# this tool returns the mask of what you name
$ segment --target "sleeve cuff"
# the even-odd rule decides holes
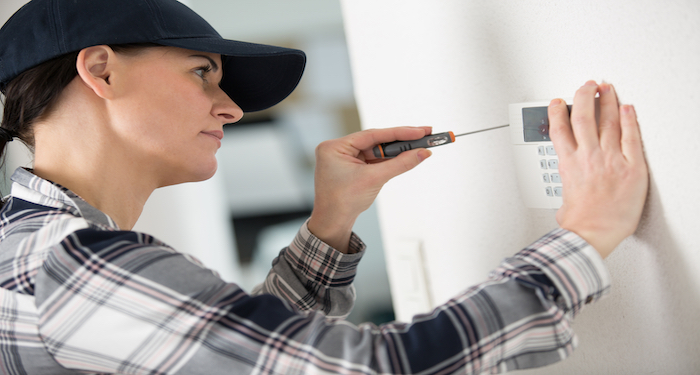
[[[356,234],[352,233],[349,246],[350,254],[345,254],[331,247],[309,232],[307,220],[302,226],[294,240],[284,254],[287,261],[292,266],[302,275],[310,281],[321,284],[328,288],[337,287],[346,287],[352,283],[356,274],[357,267],[364,253],[366,246]]]
[[[609,273],[597,251],[577,234],[560,228],[550,232],[526,248],[517,253],[514,258],[525,262],[541,270],[548,279],[552,282],[558,293],[558,303],[562,304],[566,310],[572,312],[575,317],[584,305],[596,301],[610,292],[611,281]]]

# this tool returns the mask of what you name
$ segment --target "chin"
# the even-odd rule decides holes
[[[217,170],[217,165],[215,161],[214,165],[209,168],[202,168],[198,170],[195,172],[192,180],[187,182],[198,182],[207,180],[214,176]]]
[[[213,165],[206,168],[202,165],[198,166],[198,168],[189,170],[189,172],[186,172],[182,169],[179,170],[183,173],[173,174],[170,178],[165,180],[163,184],[162,183],[160,187],[175,185],[183,183],[198,182],[204,181],[209,179],[214,176],[214,175],[217,170],[217,165],[215,161]]]

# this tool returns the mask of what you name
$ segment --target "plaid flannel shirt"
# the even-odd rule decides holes
[[[119,230],[111,219],[68,190],[21,169],[14,173],[13,193],[0,214],[0,371],[4,374],[65,374],[88,373],[151,374],[405,374],[490,373],[545,365],[566,358],[577,344],[570,322],[583,306],[609,292],[609,275],[595,250],[573,233],[558,229],[503,262],[485,282],[470,288],[428,314],[415,317],[411,323],[355,326],[337,317],[347,314],[355,297],[352,282],[364,245],[354,236],[352,242],[357,254],[342,254],[324,244],[303,227],[291,245],[280,253],[266,282],[251,296],[234,284],[223,282],[215,273],[146,234]]]

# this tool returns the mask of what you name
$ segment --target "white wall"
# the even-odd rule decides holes
[[[4,24],[6,20],[24,4],[28,1],[26,0],[3,0],[0,4],[0,21]]]
[[[278,42],[285,39],[289,42],[294,42],[298,35],[317,33],[321,30],[334,32],[338,27],[339,1],[335,0],[324,1],[316,0],[296,0],[292,1],[278,0],[257,0],[253,1],[237,0],[181,0],[214,26],[219,33],[226,36],[232,36],[240,40],[260,42],[264,40],[270,40]]]
[[[623,102],[636,104],[651,174],[650,195],[639,230],[605,261],[614,279],[612,295],[583,312],[574,324],[581,343],[573,358],[548,368],[522,372],[526,374],[685,374],[700,373],[700,247],[695,236],[700,222],[700,205],[697,193],[700,182],[700,121],[696,110],[700,107],[700,1],[621,0],[524,1],[403,0],[343,0],[343,8],[357,100],[364,128],[377,128],[404,125],[433,125],[436,131],[464,132],[508,123],[508,104],[571,96],[588,78],[613,82]],[[388,183],[379,197],[380,220],[388,260],[401,251],[397,244],[407,240],[422,243],[432,304],[441,303],[470,285],[481,281],[502,260],[556,226],[554,211],[524,208],[516,184],[508,128],[459,138],[455,144],[434,149],[434,156],[415,170]]]

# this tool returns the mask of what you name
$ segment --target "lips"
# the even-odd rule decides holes
[[[222,140],[224,136],[224,135],[223,131],[218,130],[214,130],[212,131],[203,131],[202,133],[212,136],[218,139],[218,140]]]

